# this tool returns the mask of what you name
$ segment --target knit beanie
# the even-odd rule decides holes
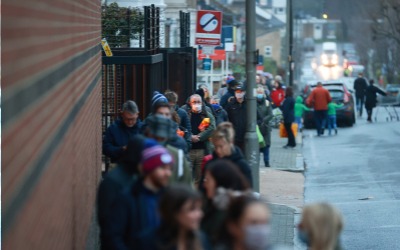
[[[157,146],[150,147],[143,150],[142,155],[142,162],[141,160],[143,172],[144,174],[148,174],[157,168],[162,166],[165,165],[169,165],[173,163],[173,159],[167,149],[159,145],[155,145]]]
[[[226,79],[226,83],[228,84],[232,81],[236,79],[232,76],[228,76]]]
[[[152,108],[157,102],[161,102],[168,103],[168,101],[166,97],[162,94],[157,91],[154,91],[152,99]]]

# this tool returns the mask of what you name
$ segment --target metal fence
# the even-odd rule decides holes
[[[177,48],[160,48],[160,10],[153,5],[144,8],[143,33],[143,48],[112,48],[113,56],[108,58],[103,54],[102,60],[103,68],[102,94],[103,98],[102,107],[103,116],[102,123],[103,132],[119,115],[122,104],[128,100],[134,100],[138,105],[140,112],[139,118],[144,119],[151,111],[151,99],[154,91],[158,91],[163,92],[167,89],[176,91],[180,97],[180,104],[183,104],[186,98],[194,92],[196,75],[196,59],[197,53],[195,48],[189,47],[190,43],[190,18],[188,18],[188,13],[182,13],[181,28],[183,35],[181,38],[181,44],[185,47]],[[108,160],[105,156],[104,161],[106,165],[106,170],[108,167]]]

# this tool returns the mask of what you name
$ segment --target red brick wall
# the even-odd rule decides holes
[[[84,249],[92,216],[97,184],[100,178],[101,163],[101,57],[99,44],[101,35],[100,0],[33,0],[28,2],[24,0],[2,0],[1,6],[2,20],[2,41],[1,48],[2,70],[2,200],[2,244],[5,249]]]

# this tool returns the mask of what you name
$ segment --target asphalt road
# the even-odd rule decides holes
[[[339,208],[343,214],[345,222],[345,226],[341,239],[344,249],[372,249],[387,250],[400,249],[400,121],[386,122],[386,113],[381,110],[376,123],[368,124],[365,120],[365,113],[363,120],[358,119],[356,125],[350,128],[339,128],[338,136],[331,136],[315,137],[316,131],[306,129],[303,150],[307,169],[305,173],[305,204],[320,201],[327,201]]]

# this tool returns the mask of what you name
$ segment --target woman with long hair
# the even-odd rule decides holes
[[[220,159],[224,159],[229,161],[233,163],[246,178],[251,187],[252,185],[252,178],[251,169],[249,165],[244,157],[242,152],[238,147],[234,145],[235,131],[231,122],[223,122],[218,125],[211,138],[211,140],[214,146],[214,150],[211,156],[205,156],[210,159],[208,161],[205,165],[203,169],[207,169],[207,165],[216,160]]]
[[[156,231],[148,233],[142,240],[141,249],[146,250],[205,250],[210,248],[205,237],[199,230],[202,216],[203,218],[202,205],[202,199],[201,194],[189,186],[180,184],[175,184],[166,188],[159,201],[159,213],[161,221],[160,227]]]
[[[343,228],[343,220],[341,215],[338,210],[329,204],[325,203],[318,203],[310,205],[304,207],[300,224],[298,226],[298,234],[299,238],[303,243],[307,245],[309,250],[336,250],[341,249],[339,237],[341,232]]]
[[[246,195],[236,197],[232,200],[229,206],[218,243],[214,249],[219,250],[266,250],[271,249],[271,240],[270,218],[271,214],[267,206],[263,201],[259,200],[252,196]]]
[[[231,161],[224,159],[217,159],[209,164],[205,172],[204,186],[206,202],[205,201],[204,212],[205,216],[201,224],[201,228],[206,234],[212,243],[215,243],[225,217],[225,216],[231,197],[238,194],[250,192],[250,187],[246,179],[235,165]]]

